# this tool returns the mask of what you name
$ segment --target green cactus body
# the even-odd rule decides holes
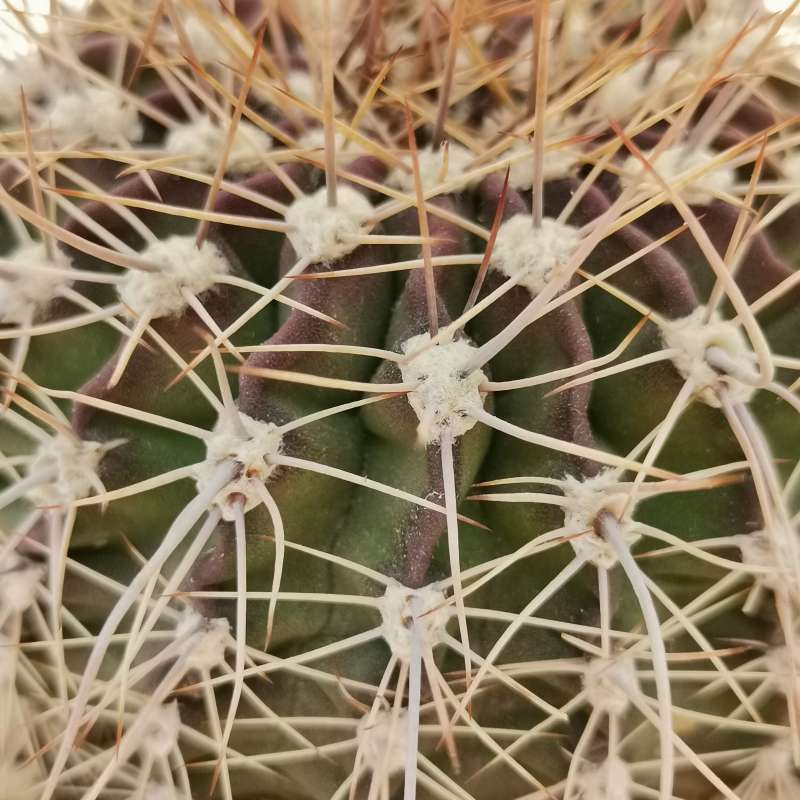
[[[97,0],[78,13],[53,4],[45,27],[17,26],[29,49],[1,74],[0,359],[4,400],[0,422],[0,798],[39,800],[354,800],[545,800],[789,800],[800,795],[798,664],[800,425],[800,298],[797,265],[796,4],[650,3],[355,0],[120,4]]]

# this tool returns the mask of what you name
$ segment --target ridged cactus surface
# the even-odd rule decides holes
[[[0,798],[15,800],[788,800],[800,797],[800,274],[799,2],[776,0],[184,0],[6,3],[0,17],[20,53],[3,61],[0,80]]]

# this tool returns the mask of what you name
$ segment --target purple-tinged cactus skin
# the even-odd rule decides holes
[[[793,800],[800,796],[800,288],[798,117],[800,4],[789,0],[246,0],[51,1],[47,13],[7,0],[0,13],[10,44],[0,77],[0,800]]]

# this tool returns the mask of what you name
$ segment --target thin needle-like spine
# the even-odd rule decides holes
[[[456,61],[464,18],[466,11],[466,0],[454,0],[450,17],[448,46],[445,63],[445,70],[439,90],[438,107],[432,135],[432,148],[437,149],[442,142],[449,109],[449,102],[453,81]]]
[[[419,736],[421,692],[422,682],[422,651],[423,645],[419,615],[422,610],[421,599],[413,594],[408,601],[408,609],[410,616],[409,688],[408,695],[407,727],[405,747],[404,780],[404,800],[416,800],[417,768],[417,759]]]
[[[323,0],[323,32],[322,67],[323,110],[325,157],[326,202],[329,208],[336,208],[338,201],[336,165],[335,110],[334,73],[333,25],[331,4],[333,0]]]
[[[543,210],[545,119],[548,83],[549,0],[536,0],[534,8],[534,32],[536,44],[535,75],[535,94],[532,87],[531,93],[535,98],[535,116],[533,140],[533,157],[534,163],[532,193],[532,220],[535,228],[541,228],[543,216]]]
[[[438,300],[432,262],[432,256],[428,218],[425,201],[423,180],[421,175],[416,140],[409,106],[404,106],[408,144],[412,167],[416,197],[419,228],[422,239],[422,256],[424,264],[425,287],[430,333],[431,337],[435,337],[438,333],[439,328],[438,317]]]
[[[205,488],[177,517],[154,554],[131,582],[108,615],[98,635],[88,661],[83,671],[78,691],[75,697],[63,735],[46,783],[43,788],[41,800],[50,800],[57,788],[59,779],[73,746],[92,687],[106,653],[110,638],[149,580],[159,569],[196,523],[216,495],[233,477],[236,467],[231,463],[224,463],[217,469]]]
[[[454,437],[450,431],[444,431],[441,436],[440,447],[446,517],[448,550],[452,580],[453,594],[455,601],[460,635],[464,650],[465,678],[468,687],[471,681],[471,667],[469,655],[470,649],[461,575],[458,521],[456,512],[457,502],[454,461]]]
[[[221,182],[227,167],[230,154],[237,136],[237,132],[244,108],[252,82],[254,70],[257,64],[262,47],[266,26],[262,25],[258,34],[255,38],[253,50],[230,120],[228,132],[205,204],[206,211],[213,209],[221,188]],[[207,218],[200,223],[196,237],[196,246],[200,249],[208,234],[210,222]]]
[[[659,730],[661,757],[659,788],[659,800],[671,800],[674,780],[674,757],[671,688],[665,645],[661,630],[661,624],[651,595],[647,587],[642,571],[635,561],[622,537],[617,520],[608,512],[603,512],[597,517],[596,526],[600,536],[610,544],[631,585],[640,607],[647,631],[655,675],[659,712]]]
[[[246,534],[243,502],[235,502],[233,506],[236,576],[236,605],[234,686],[220,743],[219,759],[211,780],[211,796],[219,775],[228,770],[227,759],[227,750],[243,691],[247,624],[247,557]]]
[[[273,527],[275,546],[275,560],[273,568],[272,593],[269,602],[265,637],[264,650],[268,650],[273,635],[275,615],[285,556],[285,533],[283,519],[278,505],[265,485],[259,484],[257,488],[263,504],[267,510]]]

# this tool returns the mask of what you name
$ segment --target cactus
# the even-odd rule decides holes
[[[796,615],[800,601],[800,287],[797,242],[797,2],[640,2],[460,0],[187,0],[129,4],[95,0],[82,9],[54,2],[44,17],[10,8],[3,13],[24,54],[4,63],[1,76],[0,351],[0,797],[36,800],[346,799],[783,800],[800,796],[800,648]]]

